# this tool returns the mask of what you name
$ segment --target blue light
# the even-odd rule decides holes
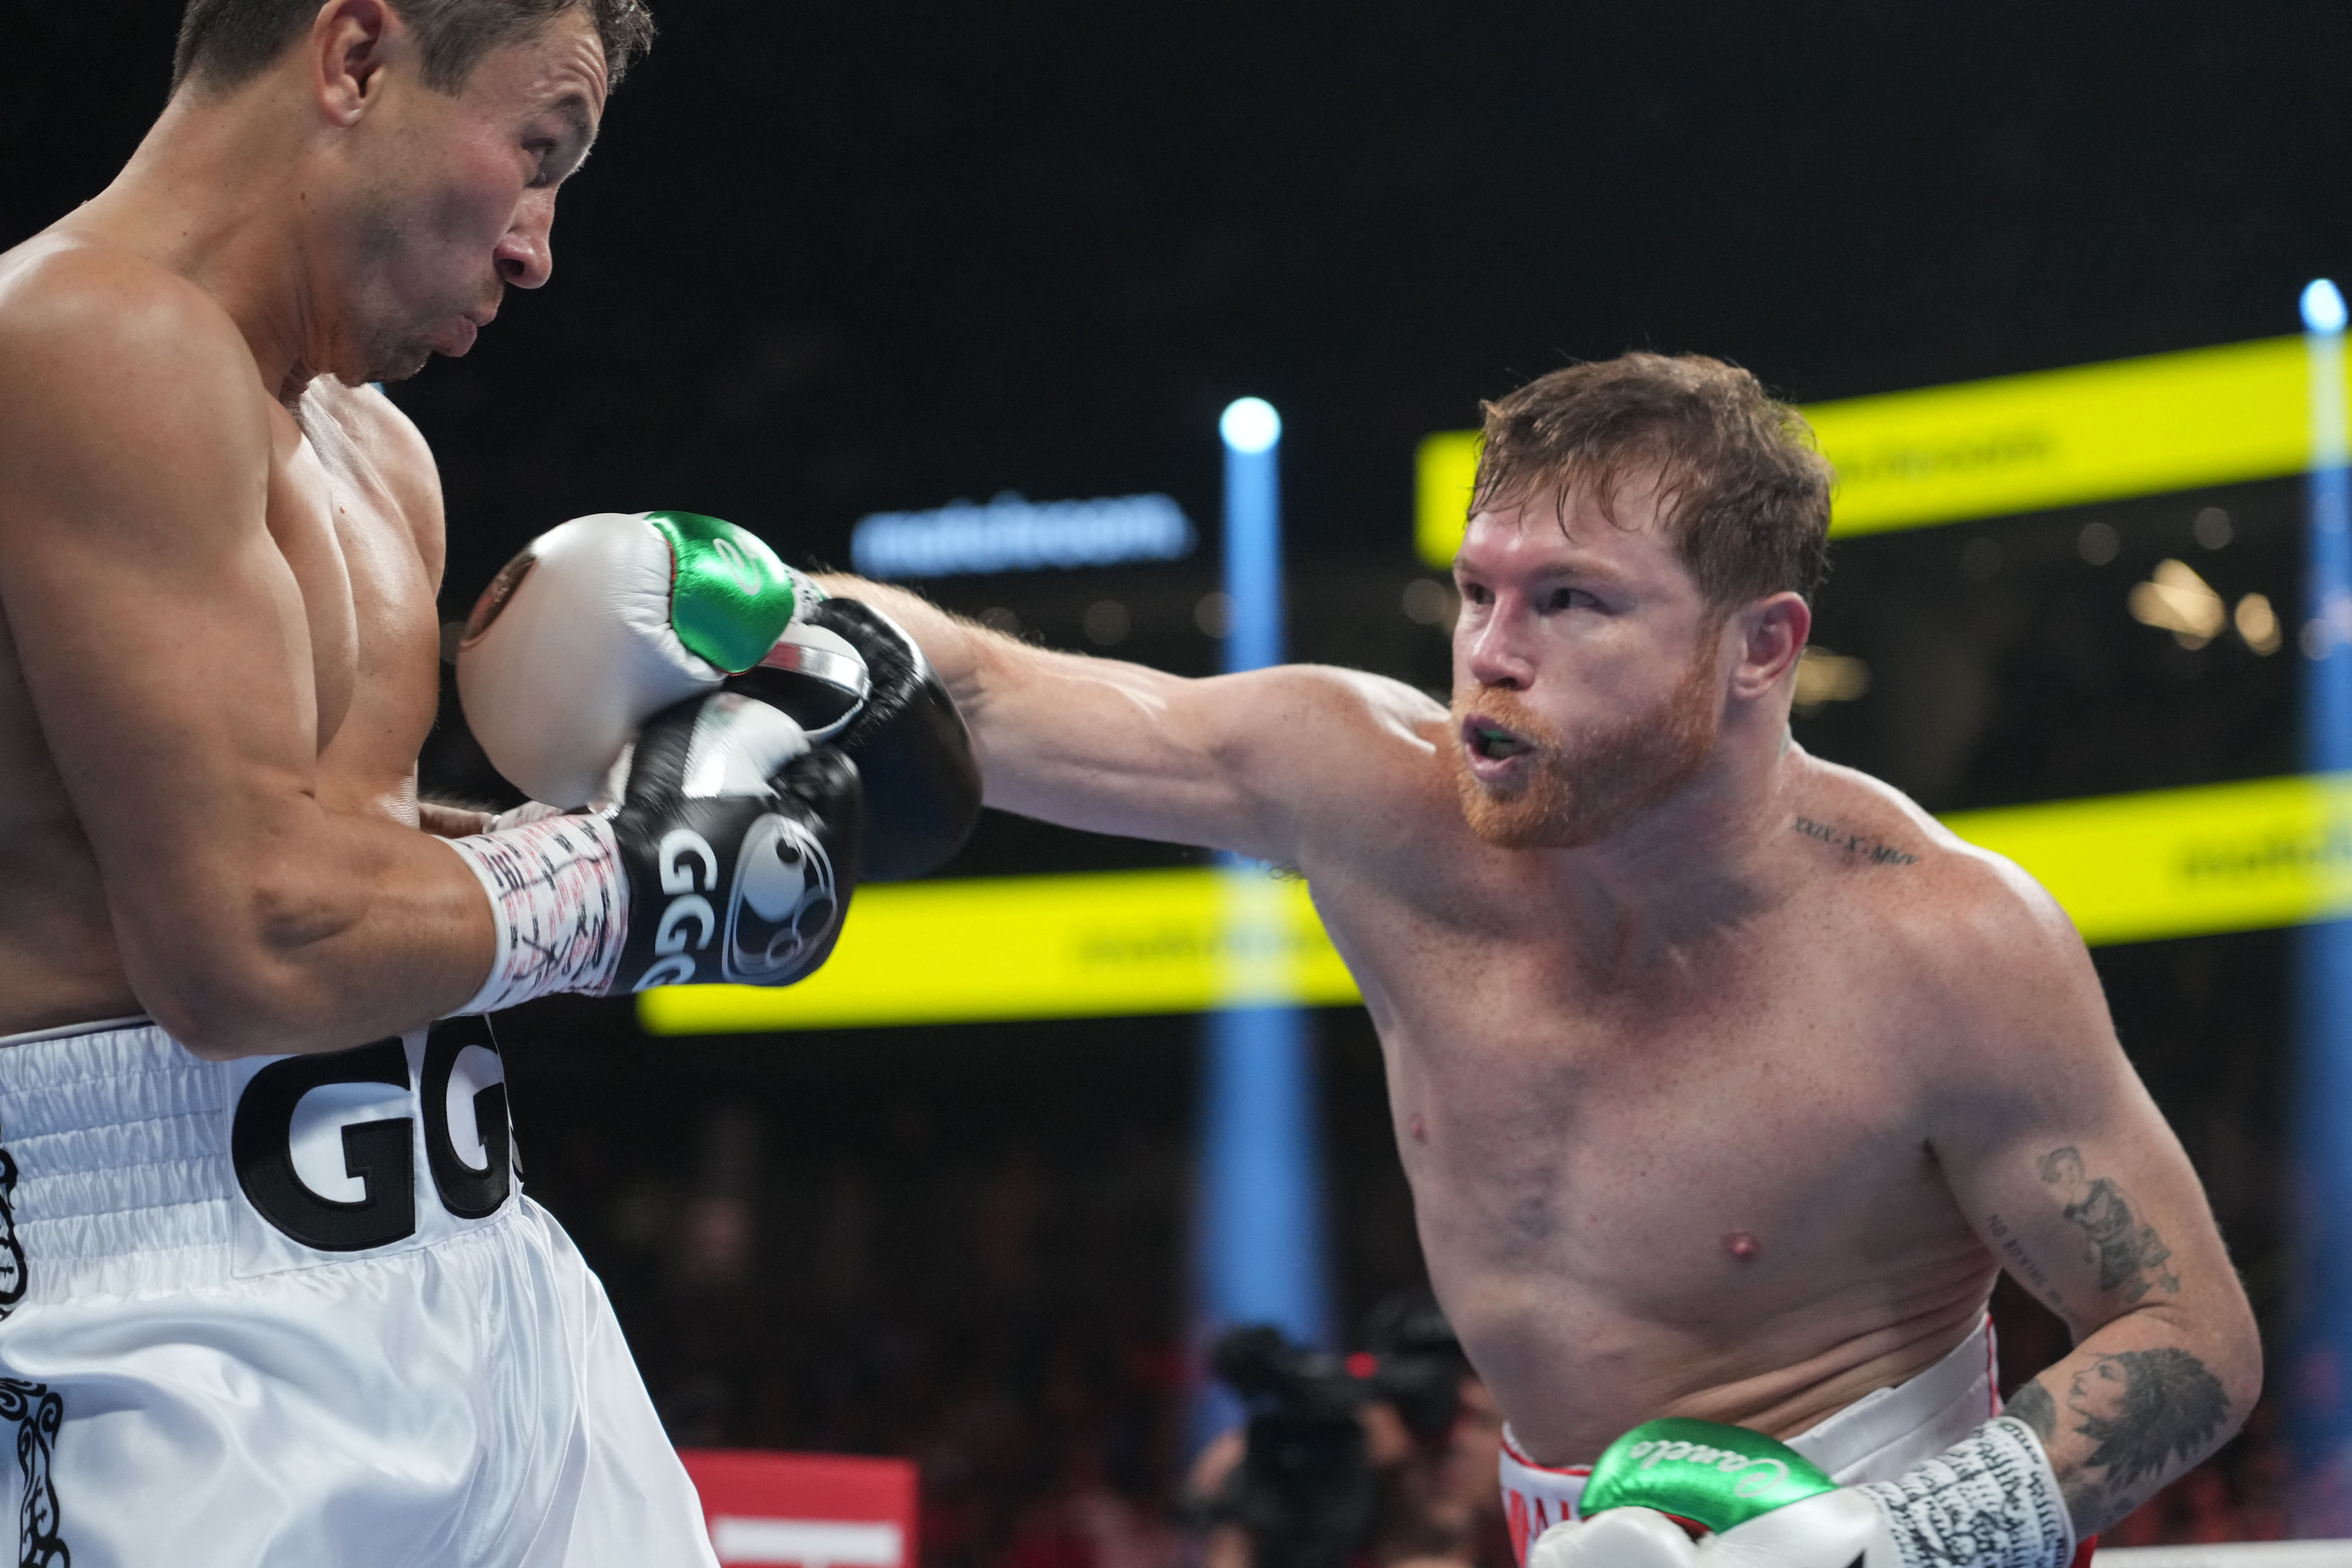
[[[1199,1328],[1206,1337],[1239,1324],[1271,1321],[1299,1341],[1327,1345],[1332,1338],[1314,1043],[1307,1017],[1297,1008],[1249,1006],[1212,1014],[1204,1029],[1202,1166],[1196,1237]],[[1225,450],[1223,566],[1233,620],[1222,651],[1224,669],[1236,673],[1274,665],[1286,657],[1278,453],[1280,418],[1266,402],[1252,397],[1232,403],[1219,422]],[[1193,1438],[1201,1443],[1241,1417],[1231,1393],[1212,1383],[1202,1389],[1193,1412]],[[1244,877],[1256,875],[1234,856],[1219,858]]]
[[[1177,560],[1190,553],[1197,541],[1193,526],[1176,501],[1164,493],[1035,503],[1008,490],[982,505],[961,500],[931,510],[869,514],[854,526],[851,549],[853,567],[863,576],[886,579],[1107,565],[1128,562]]]
[[[2302,292],[2299,302],[2301,316],[2307,331],[2327,335],[2340,334],[2346,330],[2347,317],[2347,304],[2339,289],[2331,279],[2323,278],[2312,280]]]
[[[2283,1377],[2294,1439],[2294,1529],[2299,1535],[2338,1536],[2352,1531],[2352,1404],[2337,1370],[2352,1363],[2352,921],[2310,925],[2298,932],[2297,1051],[2294,1093],[2298,1155],[2294,1257],[2297,1260],[2295,1337]],[[2306,326],[2312,456],[2306,484],[2305,662],[2302,674],[2305,763],[2315,773],[2352,769],[2352,655],[2342,646],[2352,621],[2352,471],[2347,471],[2344,358],[2345,300],[2332,281],[2318,279],[2304,290],[2300,305]]]
[[[1254,396],[1235,400],[1225,408],[1219,421],[1220,435],[1227,447],[1243,454],[1256,454],[1269,451],[1280,438],[1282,426],[1278,412],[1266,401]]]

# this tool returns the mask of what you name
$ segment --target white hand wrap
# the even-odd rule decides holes
[[[1891,1537],[1906,1568],[2066,1568],[2076,1548],[2075,1530],[2044,1450],[2032,1431],[2015,1418],[1999,1416],[1939,1455],[1889,1482],[1867,1483],[1856,1489],[1872,1498],[1887,1518]]]
[[[467,862],[488,892],[497,929],[496,957],[483,987],[457,1014],[486,1014],[559,991],[603,994],[613,980],[627,932],[627,890],[614,828],[604,818],[592,816],[552,816],[524,824],[447,842]]]

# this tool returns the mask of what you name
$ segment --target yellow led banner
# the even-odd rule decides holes
[[[1450,569],[1465,532],[1481,439],[1478,431],[1457,431],[1434,434],[1421,441],[1416,457],[1415,546],[1422,560],[1431,565]]]
[[[2303,470],[2310,460],[2309,372],[2303,338],[2286,337],[1815,405],[1804,409],[1839,475],[1832,534],[1843,536],[2283,476]],[[1449,566],[1462,533],[1476,447],[1475,433],[1454,432],[1430,437],[1419,448],[1415,546],[1431,566]]]
[[[650,1033],[673,1034],[1195,1012],[1252,1003],[1335,1005],[1356,1001],[1357,989],[1320,927],[1304,883],[1255,872],[1184,869],[888,884],[859,889],[841,942],[824,970],[800,984],[777,991],[731,986],[670,987],[641,997],[640,1018]]]
[[[1959,837],[2015,860],[2052,892],[2092,945],[2287,926],[2352,914],[2352,775],[2336,774],[2254,781],[1957,814],[1945,820]]]
[[[828,966],[803,984],[777,991],[718,985],[659,989],[640,998],[640,1020],[654,1034],[705,1034],[849,1026],[1186,1013],[1253,1003],[1327,1005],[1360,999],[1300,881],[1204,868],[892,884],[859,889],[846,932]],[[2014,859],[2052,891],[2092,945],[2284,926],[2352,914],[2352,774],[2257,781],[1959,814],[1946,820],[1960,837]]]

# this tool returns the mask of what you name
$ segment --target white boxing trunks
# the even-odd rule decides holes
[[[1900,1384],[1876,1390],[1787,1442],[1842,1484],[1887,1480],[1937,1455],[2001,1411],[1995,1379],[1996,1355],[1990,1318],[1939,1361]],[[1529,1542],[1549,1527],[1573,1518],[1591,1467],[1544,1467],[1526,1457],[1507,1426],[1499,1462],[1503,1499],[1516,1558],[1524,1565]]]
[[[204,1061],[141,1019],[0,1040],[0,1436],[12,1422],[16,1463],[0,1462],[0,1530],[16,1521],[20,1563],[74,1568],[392,1568],[392,1564],[512,1568],[716,1568],[693,1488],[661,1429],[601,1286],[551,1216],[522,1195],[514,1173],[501,1068],[485,1020],[461,1017],[409,1037],[331,1055]]]

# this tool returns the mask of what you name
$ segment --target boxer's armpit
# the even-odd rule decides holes
[[[2044,1184],[2056,1188],[2064,1204],[2063,1217],[2084,1234],[2087,1260],[2096,1265],[2100,1292],[2118,1295],[2127,1303],[2138,1303],[2153,1287],[2176,1296],[2182,1286],[2179,1276],[2165,1267],[2173,1255],[2152,1226],[2141,1224],[2119,1186],[2108,1177],[2089,1175],[2078,1149],[2070,1144],[2052,1151],[2040,1160],[2037,1172]]]

